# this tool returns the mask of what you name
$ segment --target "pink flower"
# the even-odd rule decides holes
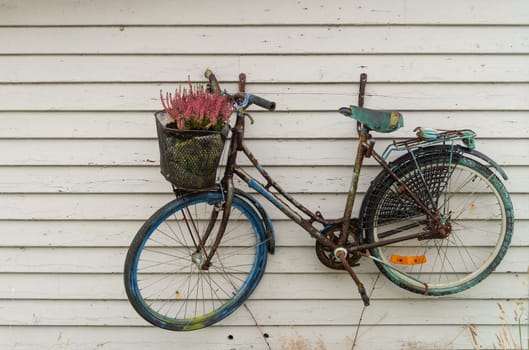
[[[177,128],[182,130],[193,129],[209,130],[210,129],[218,130],[227,122],[234,109],[232,104],[227,96],[224,96],[219,93],[210,93],[200,86],[193,87],[189,82],[189,89],[180,87],[175,91],[174,96],[170,93],[163,94],[160,90],[160,97],[163,108],[176,124]]]

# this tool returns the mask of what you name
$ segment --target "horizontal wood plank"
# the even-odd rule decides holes
[[[169,26],[153,27],[149,26],[131,27],[120,26],[70,27],[0,27],[0,54],[216,54],[326,54],[449,53],[529,53],[529,26],[344,26],[331,26],[274,26],[270,27],[252,26],[245,27],[217,26]]]
[[[56,248],[0,248],[0,273],[122,273],[126,254],[128,248]],[[331,271],[320,262],[315,255],[313,247],[281,247],[274,255],[270,255],[266,269],[267,273],[325,273]],[[509,250],[496,271],[501,272],[510,272],[526,274],[528,266],[526,256],[527,251],[526,247],[512,246]],[[357,269],[358,273],[371,273],[376,272],[376,266],[365,259]],[[132,233],[130,240],[134,237]]]
[[[62,2],[59,11],[54,11],[53,7],[43,5],[37,0],[10,3],[3,7],[0,17],[1,25],[174,25],[257,24],[266,25],[289,24],[429,24],[525,24],[529,13],[525,2],[521,0],[511,1],[506,3],[495,0],[480,1],[479,6],[469,0],[448,0],[441,3],[427,4],[419,0],[403,0],[388,2],[383,0],[369,1],[358,0],[352,1],[335,1],[329,3],[313,0],[292,3],[275,0],[264,3],[242,3],[235,0],[227,0],[220,4],[214,1],[206,0],[197,1],[193,6],[185,6],[179,2],[151,1],[148,5],[141,1],[113,1],[109,3],[103,0],[99,0],[78,4]],[[205,9],[213,15],[206,15],[196,8]]]
[[[3,287],[0,291],[0,299],[11,300],[40,300],[44,299],[57,300],[128,300],[123,287],[123,276],[119,274],[50,274],[46,273],[38,274],[9,274],[0,274],[0,282]],[[278,300],[282,299],[293,300],[355,300],[359,298],[352,284],[351,277],[343,271],[335,271],[329,270],[324,273],[312,273],[308,274],[292,273],[266,273],[256,290],[252,295],[251,300]],[[453,296],[442,298],[456,299],[517,299],[524,295],[527,288],[526,283],[529,278],[528,274],[504,273],[494,273],[475,287]],[[423,299],[422,296],[404,291],[376,272],[359,274],[359,277],[370,292],[370,298],[374,301],[385,299]],[[510,288],[498,288],[506,285]]]
[[[174,198],[170,193],[146,195],[138,194],[122,194],[110,195],[88,194],[81,195],[71,194],[4,194],[2,200],[0,214],[0,220],[140,220],[145,220],[155,211]],[[294,197],[313,211],[320,211],[326,218],[335,218],[342,217],[346,194],[299,194]],[[529,219],[529,196],[525,194],[511,194],[511,199],[513,203],[516,218],[520,220]],[[261,201],[263,206],[267,210],[272,219],[283,219],[284,215],[268,201]],[[357,196],[358,204],[363,200],[363,194]],[[359,208],[355,208],[352,215],[358,215]]]
[[[10,84],[1,86],[0,105],[2,111],[143,111],[160,109],[160,91],[174,91],[175,84],[148,84]],[[529,84],[487,84],[483,83],[467,84],[384,84],[372,83],[366,91],[365,105],[374,109],[468,111],[477,110],[504,111],[529,110]],[[354,83],[325,85],[313,84],[247,84],[247,91],[276,102],[278,111],[336,111],[339,107],[356,104],[358,87],[354,77]],[[226,84],[227,91],[236,91],[235,84]]]
[[[143,326],[147,323],[140,318],[126,301],[54,301],[50,300],[28,301],[10,301],[0,300],[0,306],[4,312],[0,318],[0,325],[5,326],[95,326],[101,324],[108,326]],[[363,318],[363,325],[378,325],[383,318],[385,325],[401,325],[403,313],[409,325],[447,325],[472,323],[483,325],[496,325],[499,313],[496,303],[491,300],[461,300],[425,298],[421,300],[379,300],[371,305]],[[248,326],[258,324],[266,326],[285,326],[293,324],[304,325],[324,325],[329,324],[353,326],[358,323],[358,316],[363,308],[362,300],[283,300],[279,301],[251,300],[246,303],[252,313],[253,319],[243,306],[218,324],[225,326]],[[504,308],[511,311],[515,305],[515,301],[503,301]]]
[[[68,139],[80,139],[84,138],[97,139],[156,139],[154,116],[149,112],[81,112],[66,112],[62,111],[46,112],[30,112],[0,111],[0,139],[51,139],[55,138]],[[410,138],[414,136],[413,130],[416,126],[433,127],[444,129],[460,129],[471,128],[477,133],[478,139],[489,138],[529,138],[529,129],[525,125],[527,118],[527,111],[401,111],[404,117],[404,127],[390,134],[372,133],[376,139]],[[246,125],[245,135],[246,139],[293,139],[297,138],[308,139],[338,139],[356,139],[356,125],[354,120],[343,116],[336,111],[330,112],[265,112],[257,111],[251,114],[256,123]]]
[[[132,328],[114,327],[36,327],[31,337],[24,336],[26,330],[22,327],[0,327],[0,347],[11,348],[15,345],[21,349],[48,348],[67,346],[73,348],[96,348],[102,345],[109,350],[120,350],[124,348],[135,350],[147,350],[165,348],[181,347],[202,350],[218,350],[238,348],[252,348],[267,346],[262,335],[256,327],[213,327],[201,331],[176,333],[159,330],[153,327],[136,327]],[[292,342],[302,342],[307,345],[314,340],[314,344],[324,344],[326,350],[341,349],[345,342],[351,343],[346,334],[350,333],[349,327],[342,327],[337,331],[332,328],[326,329],[319,329],[311,327],[301,330],[288,327],[284,330],[279,327],[271,327],[265,331],[273,335],[273,339],[267,339],[276,349]],[[315,329],[320,333],[319,338],[314,336]]]
[[[200,350],[231,350],[235,348],[267,348],[263,338],[264,333],[268,334],[267,343],[274,349],[310,349],[343,350],[352,348],[356,326],[330,325],[307,326],[303,325],[273,326],[262,326],[258,327],[254,326],[220,326],[210,327],[199,331],[174,333],[151,327],[103,327],[85,326],[81,327],[47,326],[33,327],[31,337],[27,336],[27,326],[0,326],[0,346],[8,349],[14,346],[23,350],[31,350],[37,348],[60,348],[64,347],[90,349],[103,345],[110,350],[121,350],[125,348],[132,350],[156,350],[163,348],[185,347]],[[461,324],[447,325],[360,325],[356,345],[359,349],[370,348],[380,349],[387,348],[388,344],[402,350],[428,349],[459,350],[474,350],[469,330],[462,320]],[[481,347],[492,349],[497,343],[496,335],[502,331],[502,325],[476,325],[476,329]],[[507,327],[509,331],[516,332],[516,327]]]
[[[0,140],[0,148],[10,150],[0,154],[0,166],[148,166],[152,167],[159,165],[159,152],[157,140],[139,140],[123,139],[121,140]],[[354,162],[356,147],[355,143],[350,140],[321,140],[251,140],[246,144],[264,166],[351,166]],[[523,166],[529,163],[529,139],[508,139],[504,140],[488,139],[476,141],[479,150],[498,162],[501,166]],[[377,144],[376,148],[380,154],[390,143],[390,140],[381,140]],[[366,165],[372,165],[377,164],[373,159],[366,159]],[[250,165],[242,156],[239,165]],[[521,151],[505,153],[504,149]],[[127,176],[127,169],[123,168],[123,176]],[[390,159],[396,158],[397,153],[393,153]]]
[[[297,55],[285,56],[281,55],[219,56],[212,57],[208,55],[191,56],[187,55],[130,55],[124,56],[100,55],[47,56],[43,55],[18,56],[0,56],[0,83],[32,83],[137,82],[186,82],[188,77],[193,81],[203,81],[203,72],[209,66],[221,81],[235,81],[241,71],[247,73],[248,82],[257,83],[343,83],[354,81],[363,73],[367,73],[369,82],[387,83],[442,82],[529,82],[529,72],[526,55],[445,55],[377,55],[367,54],[362,55]]]
[[[171,193],[171,188],[169,182],[165,181],[157,166],[149,167],[102,167],[98,166],[82,167],[77,166],[65,167],[43,166],[18,166],[14,167],[0,167],[0,193],[98,193],[102,194],[133,193]],[[271,167],[266,169],[280,185],[290,193],[344,193],[348,191],[350,182],[353,172],[353,166],[300,166],[296,167]],[[525,193],[527,186],[526,180],[527,167],[508,166],[503,169],[509,177],[506,185],[510,193]],[[358,187],[360,193],[366,192],[372,180],[383,170],[379,166],[365,166],[362,170]],[[258,178],[257,170],[251,168],[244,168],[247,172]],[[242,188],[246,185],[236,178],[236,185]]]
[[[128,247],[136,233],[140,228],[144,221],[140,219],[135,221],[114,221],[110,220],[100,221],[45,221],[33,220],[29,219],[18,221],[0,221],[0,232],[3,232],[2,247],[50,247],[83,247],[87,248],[106,247]],[[314,247],[315,240],[295,223],[283,220],[273,220],[273,226],[275,230],[276,248],[295,246]],[[529,230],[529,220],[516,220],[511,246],[529,246],[529,235],[523,234]]]
[[[166,193],[171,193],[171,185],[162,177],[159,167],[49,167],[4,167],[0,173],[0,193]],[[353,171],[352,167],[330,167],[274,167],[268,170],[278,182],[292,193],[310,192],[331,193],[346,193]],[[377,167],[366,167],[362,173],[361,192],[365,192],[371,182],[381,169]],[[516,178],[524,176],[524,168],[506,168],[506,171]],[[257,177],[257,170],[246,168],[247,171]],[[237,186],[245,186],[238,179]]]
[[[27,327],[10,326],[6,327],[0,327],[0,347],[10,349],[15,346],[23,350],[27,350],[39,348],[56,348],[95,349],[102,347],[111,350],[121,350],[125,348],[132,350],[154,350],[172,348],[184,348],[203,350],[263,349],[267,347],[268,342],[273,349],[288,349],[294,346],[323,346],[327,350],[343,350],[347,344],[352,344],[350,326],[332,326],[328,327],[316,326],[263,327],[259,328],[254,325],[248,326],[217,326],[191,332],[171,332],[148,326],[140,327],[89,327],[40,326],[32,328],[32,337],[27,337]],[[265,343],[264,332],[268,336]]]

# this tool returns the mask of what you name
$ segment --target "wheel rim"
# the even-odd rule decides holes
[[[164,328],[180,330],[191,330],[205,327],[229,315],[250,295],[262,275],[266,258],[266,245],[261,231],[257,220],[241,201],[234,201],[226,231],[208,270],[200,269],[208,254],[195,248],[198,238],[197,232],[203,233],[208,222],[212,208],[222,200],[221,194],[210,194],[208,201],[190,199],[187,203],[187,207],[180,205],[166,213],[151,225],[136,254],[131,271],[131,292],[135,297],[135,306],[148,321]],[[211,247],[215,235],[212,234],[206,243],[206,251]],[[219,225],[222,214],[216,220],[213,232]],[[189,229],[194,233],[194,239],[189,234]]]
[[[434,295],[450,294],[467,288],[478,282],[496,266],[503,255],[500,251],[504,246],[507,229],[507,209],[500,193],[492,181],[498,181],[492,173],[486,169],[478,170],[477,164],[462,157],[457,165],[453,164],[448,172],[449,181],[444,186],[439,186],[433,195],[441,219],[446,220],[451,232],[446,239],[426,239],[422,241],[412,240],[377,248],[371,251],[378,261],[379,267],[396,283],[417,292],[428,292]],[[373,241],[379,241],[382,237],[393,238],[417,231],[418,226],[427,232],[428,220],[425,215],[411,215],[405,219],[393,217],[400,227],[409,227],[411,229],[387,236],[396,229],[391,227],[391,219],[380,205],[375,214],[375,223],[386,222],[383,226],[375,224],[373,232]],[[411,187],[420,187],[422,183],[439,181],[432,177],[439,176],[434,170],[442,165],[448,169],[448,163],[430,163],[430,168],[420,171],[410,172],[409,177],[403,180]],[[392,191],[388,191],[387,196],[399,197]],[[390,198],[380,202],[390,202]],[[414,264],[413,259],[420,262]],[[408,208],[408,214],[413,212]]]

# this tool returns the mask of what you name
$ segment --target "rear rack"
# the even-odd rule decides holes
[[[382,155],[383,160],[387,160],[391,152],[396,151],[406,151],[427,145],[442,144],[450,143],[453,144],[457,141],[461,141],[465,146],[471,150],[475,148],[475,139],[476,133],[470,129],[452,130],[437,130],[431,129],[436,133],[432,136],[430,134],[428,138],[422,137],[418,137],[401,141],[393,141],[393,143],[386,148]],[[422,128],[418,128],[414,130],[419,130]]]

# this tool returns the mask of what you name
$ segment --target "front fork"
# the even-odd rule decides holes
[[[219,214],[219,212],[222,212],[222,216],[219,228],[216,232],[215,240],[209,252],[205,256],[205,260],[200,268],[203,270],[208,270],[211,265],[211,260],[219,246],[226,229],[230,216],[234,192],[233,179],[227,183],[227,188],[225,200],[221,205],[223,207],[213,209],[208,226],[198,249],[202,250],[206,252],[205,244],[212,232]]]
[[[235,191],[233,179],[237,153],[242,147],[242,141],[244,129],[245,115],[238,112],[235,126],[232,130],[232,140],[230,146],[226,168],[224,175],[221,181],[221,190],[225,195],[224,201],[219,208],[215,208],[212,212],[208,226],[199,246],[197,247],[197,251],[203,250],[205,259],[201,267],[202,270],[208,270],[211,265],[211,261],[217,250],[224,235],[230,216]],[[205,244],[213,230],[220,211],[222,215],[219,227],[216,231],[215,239],[209,252],[206,252]]]

